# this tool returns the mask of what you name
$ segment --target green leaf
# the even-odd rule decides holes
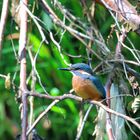
[[[140,96],[137,96],[134,100],[131,106],[133,113],[136,113],[140,108]]]
[[[60,94],[60,92],[58,88],[55,87],[51,89],[50,93],[52,96],[56,96]]]
[[[41,41],[41,39],[40,41],[36,35],[30,33],[29,35],[30,41],[33,47],[33,51],[36,52],[37,52],[41,44],[40,45]],[[39,56],[47,58],[50,58],[51,57],[50,52],[48,48],[45,44],[42,44],[41,48],[39,52]]]
[[[71,110],[71,112],[75,114],[76,113],[78,113],[74,103],[71,99],[67,99],[66,101],[65,99],[66,104],[68,105],[70,110]]]
[[[51,112],[52,111],[59,114],[64,115],[66,115],[66,110],[63,108],[58,106],[54,106],[51,108]]]

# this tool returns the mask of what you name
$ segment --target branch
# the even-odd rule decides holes
[[[61,51],[61,47],[59,43],[54,39],[52,32],[50,32],[50,37],[52,41],[56,46],[62,59],[67,66],[71,66],[70,65],[65,59]]]
[[[32,76],[31,88],[31,92],[35,92],[36,78],[37,80],[35,71],[34,66],[34,60],[31,50],[31,48],[29,48],[28,51],[32,66],[31,76]],[[34,98],[32,95],[29,99],[30,110],[29,117],[29,123],[28,127],[30,128],[34,121]],[[32,139],[33,138],[33,134],[31,134],[30,136],[29,134],[29,139]]]
[[[32,19],[36,25],[39,31],[42,38],[42,42],[46,42],[44,43],[48,44],[48,42],[43,31],[41,26],[40,25],[37,20],[38,18],[34,16],[30,10],[26,7],[25,7],[27,12],[28,12],[29,15]]]
[[[112,128],[111,119],[111,117],[110,112],[108,113],[106,113],[106,129],[108,136],[109,140],[114,140],[114,136]],[[105,86],[106,92],[107,104],[110,109],[111,100],[110,102],[111,97],[110,99],[111,96],[110,95],[110,90],[112,83],[112,75],[109,75],[109,77],[107,81]]]
[[[37,124],[46,114],[53,106],[59,102],[59,100],[55,100],[46,108],[48,109],[44,109],[46,110],[42,112],[34,122],[27,132],[26,135],[28,136],[33,129]]]
[[[40,0],[41,5],[43,9],[47,12],[54,23],[59,26],[66,30],[72,35],[83,43],[86,47],[92,54],[96,55],[96,56],[99,60],[103,61],[102,57],[101,57],[94,51],[88,46],[84,39],[90,40],[96,42],[98,44],[100,45],[98,46],[104,46],[105,49],[106,47],[106,45],[102,42],[96,39],[90,34],[87,33],[87,29],[85,29],[85,34],[76,30],[73,28],[64,24],[63,21],[62,22],[59,18],[50,7],[46,1],[44,0]],[[107,65],[109,65],[108,62]]]
[[[62,100],[66,99],[70,98],[68,99],[73,99],[77,101],[80,101],[81,103],[82,99],[82,98],[72,94],[65,94],[61,96],[55,96],[47,95],[36,93],[30,93],[29,91],[28,96],[32,96],[36,97],[49,99],[54,100]],[[115,111],[102,104],[101,102],[95,101],[88,101],[89,103],[94,104],[102,108],[106,111],[122,118],[127,120],[133,124],[140,129],[140,124],[139,124],[135,121],[136,120],[130,117]]]
[[[114,72],[112,71],[108,78],[107,82],[106,83],[106,87],[105,85],[106,89],[106,95],[108,107],[110,108],[111,104],[110,99],[111,95],[110,94],[110,89],[113,82],[112,80],[114,75]],[[126,35],[124,31],[122,34],[122,35],[119,36],[118,42],[116,46],[115,57],[115,59],[118,59],[122,57],[121,53],[122,49],[121,41],[122,42],[124,42]],[[106,117],[107,117],[106,122],[107,133],[110,140],[114,140],[114,136],[111,124],[111,118],[110,120],[111,116],[109,112],[109,115],[107,112]],[[114,62],[114,66],[115,68],[115,64]]]
[[[58,17],[49,6],[45,0],[40,0],[40,2],[42,6],[45,10],[48,14],[49,13],[50,16],[54,23],[56,23],[56,24],[70,32],[71,34],[75,36],[75,34],[81,37],[89,40],[93,40],[93,37],[82,33],[77,31],[77,30],[74,29],[70,27],[65,25]]]
[[[21,138],[22,140],[26,140],[27,121],[27,94],[26,90],[27,92],[26,81],[26,46],[27,34],[26,36],[27,32],[27,13],[25,8],[27,8],[24,6],[27,6],[28,0],[23,0],[21,1],[20,2],[20,21],[21,19],[20,26],[20,30],[19,47],[19,53],[18,51],[20,62],[20,86],[19,90],[20,89],[19,93],[22,97],[22,107],[21,111],[22,127],[22,133]]]
[[[119,1],[113,0],[101,0],[101,1],[104,5],[104,6],[110,10],[111,10],[117,13],[121,19],[126,20],[130,22],[131,22],[136,25],[140,25],[140,17],[137,12],[134,6],[131,5],[128,1],[129,0],[123,0]]]
[[[85,123],[90,112],[93,106],[93,104],[91,104],[88,109],[84,117],[81,125],[78,132],[75,140],[79,140],[81,136]]]
[[[122,41],[123,43],[126,37],[126,34],[124,30],[120,36],[118,34],[118,42],[116,46],[115,59],[117,59],[121,58],[122,46],[123,48],[122,43]]]
[[[1,53],[2,45],[3,35],[6,21],[7,17],[8,11],[9,0],[3,0],[2,13],[1,12],[0,26],[0,51]]]

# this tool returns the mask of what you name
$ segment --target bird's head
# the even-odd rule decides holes
[[[88,65],[84,63],[77,63],[75,64],[74,64],[67,68],[59,68],[60,70],[71,71],[73,74],[73,72],[77,72],[77,71],[83,74],[88,74],[92,75],[93,71],[92,73],[92,70],[89,65]]]

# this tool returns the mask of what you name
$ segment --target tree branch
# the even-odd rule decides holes
[[[30,93],[29,91],[28,96],[32,96],[36,97],[49,99],[54,100],[62,100],[66,99],[70,98],[68,99],[73,99],[77,101],[80,101],[81,103],[82,99],[82,98],[78,96],[71,94],[65,94],[61,96],[54,96],[42,94],[36,93]],[[139,124],[135,121],[136,120],[130,117],[115,111],[109,108],[100,102],[96,101],[91,100],[93,101],[88,101],[89,103],[94,104],[100,107],[101,107],[106,111],[122,118],[127,120],[132,123],[137,127],[140,129],[140,124]]]
[[[26,135],[28,136],[33,129],[37,124],[46,114],[53,106],[59,102],[59,100],[55,100],[45,109],[46,110],[42,112],[34,122],[27,132]]]
[[[2,43],[4,31],[6,21],[7,17],[8,11],[9,0],[3,0],[2,13],[1,12],[0,26],[0,53],[2,48]]]
[[[88,109],[83,119],[82,124],[81,124],[78,132],[75,140],[79,140],[81,136],[85,123],[90,112],[93,106],[93,104],[91,104]]]
[[[19,47],[19,53],[18,51],[20,62],[20,88],[19,93],[21,97],[22,95],[22,106],[21,113],[22,127],[22,131],[21,138],[22,140],[26,140],[27,123],[27,94],[26,90],[27,92],[26,81],[26,49],[27,33],[27,13],[25,8],[27,8],[24,6],[27,6],[28,0],[24,0],[20,1],[20,21],[21,19],[20,26],[20,30]]]
[[[119,16],[120,17],[124,20],[126,20],[130,22],[131,22],[136,25],[140,25],[140,17],[137,12],[134,6],[131,5],[128,1],[129,0],[123,0],[119,1],[113,0],[100,0],[105,6],[107,8],[110,10],[111,10],[117,13]]]

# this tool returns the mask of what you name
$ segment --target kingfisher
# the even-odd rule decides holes
[[[72,81],[72,86],[76,94],[86,100],[88,99],[92,100],[101,101],[101,100],[106,98],[106,93],[104,87],[98,77],[93,74],[92,70],[89,65],[88,65],[84,63],[78,63],[74,64],[67,68],[58,68],[61,70],[69,71],[73,74]]]

